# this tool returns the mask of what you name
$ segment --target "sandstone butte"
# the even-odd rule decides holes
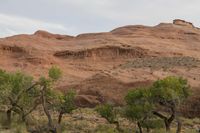
[[[177,19],[172,22],[174,23],[162,23],[155,26],[131,25],[117,28],[109,32],[82,34],[74,36],[54,34],[44,31],[38,31],[31,35],[24,34],[3,38],[0,39],[0,68],[9,71],[22,71],[37,78],[42,75],[46,75],[49,68],[53,65],[59,66],[63,72],[63,76],[59,83],[57,88],[64,91],[73,88],[77,91],[81,106],[93,106],[106,100],[113,103],[119,104],[123,104],[123,97],[129,89],[150,84],[156,80],[170,75],[181,76],[187,79],[195,92],[200,92],[200,37],[200,29],[194,26],[192,23]]]

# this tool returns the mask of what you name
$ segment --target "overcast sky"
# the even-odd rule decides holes
[[[161,22],[171,22],[173,19],[178,18],[193,22],[196,26],[200,26],[200,0],[0,0],[0,37],[3,37],[22,33],[31,34],[37,30],[46,30],[55,33],[65,34],[72,35],[76,35],[81,33],[109,31],[119,26],[140,24],[145,25],[155,25]]]

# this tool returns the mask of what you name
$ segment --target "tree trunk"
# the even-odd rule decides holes
[[[43,107],[44,111],[48,119],[48,123],[49,127],[52,127],[53,124],[51,123],[53,123],[52,120],[51,116],[47,108],[45,103],[44,102]]]
[[[171,107],[171,112],[172,112],[171,116],[166,120],[168,121],[164,123],[166,123],[166,131],[169,132],[170,130],[171,123],[174,121],[176,113],[175,115],[175,107],[173,107],[175,106]]]
[[[147,133],[150,133],[150,129],[151,128],[147,127]]]
[[[137,122],[137,123],[139,130],[140,133],[143,133],[142,128],[140,122]]]
[[[45,93],[46,87],[44,87],[42,91],[42,104],[46,117],[47,115],[48,121],[48,125],[49,129],[48,130],[52,133],[56,133],[56,129],[54,127],[51,115],[50,114],[48,108],[47,110],[46,101]]]
[[[59,113],[58,120],[58,124],[60,124],[61,123],[63,114],[62,111]]]
[[[170,132],[170,128],[171,122],[170,124],[166,118],[164,122],[165,122],[165,124],[166,132],[169,133]]]
[[[166,132],[170,132],[171,128],[171,124],[173,121],[175,117],[175,115],[173,113],[172,115],[169,119],[165,119],[164,122],[165,122]]]
[[[176,133],[181,133],[181,130],[182,124],[180,120],[178,120],[177,123],[177,129]]]
[[[10,108],[9,111],[8,109],[6,113],[7,115],[7,125],[9,129],[11,125],[11,120],[12,110]]]
[[[21,117],[22,121],[25,122],[26,120],[26,115],[23,113]]]
[[[57,132],[56,128],[51,128],[49,131],[52,133],[57,133]]]
[[[153,111],[153,114],[164,120],[166,131],[166,132],[170,132],[170,128],[171,124],[175,118],[176,113],[175,115],[175,109],[173,108],[171,108],[172,112],[171,116],[168,118],[160,113],[155,111]]]

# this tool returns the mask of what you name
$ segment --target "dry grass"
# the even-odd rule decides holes
[[[94,110],[95,109],[89,109],[85,108],[87,109],[81,109],[75,110],[72,114],[68,114],[64,116],[60,129],[61,131],[62,129],[62,133],[118,133],[117,129],[116,131],[116,126],[112,124],[109,124],[105,119],[100,117]],[[195,129],[195,125],[196,127],[200,126],[200,119],[196,118],[195,119],[191,119],[181,118],[181,119],[183,123],[183,133],[197,133],[197,129]],[[36,124],[41,126],[47,123],[47,119],[41,111],[35,111],[29,119],[29,128],[35,128]],[[2,126],[1,126],[0,133],[27,133],[25,125],[19,121],[17,117],[14,117],[14,120],[12,124],[12,129],[10,130],[2,130]],[[118,118],[121,127],[124,131],[124,133],[134,133],[137,129],[137,127],[135,123],[131,123],[126,119],[119,117]],[[156,130],[152,130],[152,133],[165,133],[165,129],[158,129]],[[176,132],[176,127],[175,123],[173,123],[171,132],[174,133]],[[5,117],[2,116],[5,116],[1,114],[0,121],[1,125],[3,124],[3,121]],[[54,113],[54,121],[56,121],[57,115],[58,114]]]

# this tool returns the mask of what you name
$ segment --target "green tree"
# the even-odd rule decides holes
[[[58,120],[58,124],[60,124],[62,120],[62,116],[67,113],[70,113],[77,108],[75,104],[75,98],[76,94],[75,91],[69,90],[71,91],[69,91],[66,93],[61,93],[59,97],[58,102],[56,102],[56,106],[55,104],[57,110],[59,113]]]
[[[49,110],[51,109],[51,105],[53,100],[56,99],[53,97],[57,94],[53,93],[52,84],[51,80],[47,78],[43,77],[42,77],[39,79],[40,83],[39,81],[41,88],[40,86],[41,90],[40,89],[41,93],[41,99],[42,105],[44,112],[48,119],[48,125],[47,129],[44,130],[47,130],[49,132],[54,132],[52,133],[56,132],[56,130],[53,123],[52,117]]]
[[[156,126],[151,125],[151,123],[156,121],[153,117],[152,111],[154,106],[151,101],[151,92],[148,90],[150,89],[142,88],[136,88],[138,89],[130,90],[128,93],[125,98],[126,104],[125,111],[125,115],[128,119],[132,121],[136,121],[140,132],[141,133],[143,132],[142,126],[143,127],[147,128],[147,132],[148,130],[148,133],[151,128],[155,128],[158,126],[154,125]]]
[[[45,115],[47,116],[48,122],[47,126],[43,126],[41,130],[44,131],[55,133],[57,133],[57,128],[53,121],[51,111],[54,111],[55,108],[59,113],[58,123],[59,125],[62,119],[62,115],[66,113],[70,113],[76,108],[74,103],[75,97],[75,93],[71,91],[67,92],[66,94],[62,93],[54,88],[56,84],[55,83],[59,80],[62,75],[61,71],[58,67],[54,66],[53,67],[49,69],[49,73],[48,77],[42,77],[38,79],[40,80],[34,81],[33,82],[33,77],[23,74],[25,73],[19,72],[11,73],[1,70],[0,71],[0,104],[3,105],[7,106],[7,121],[10,128],[12,112],[19,114],[23,121],[25,121],[27,116],[34,111],[37,107],[37,106],[41,104],[43,108]]]
[[[7,119],[8,125],[10,128],[12,112],[14,112],[20,115],[25,122],[25,120],[26,116],[32,112],[37,106],[38,105],[38,101],[33,100],[38,96],[38,91],[36,85],[38,85],[33,82],[33,78],[24,74],[21,72],[10,73],[2,70],[0,70],[0,101],[1,105],[3,105],[7,106],[7,112],[6,110],[7,115]]]
[[[179,121],[177,114],[177,109],[182,102],[189,96],[189,90],[190,86],[188,85],[187,80],[184,79],[180,77],[166,77],[165,79],[159,80],[155,82],[154,83],[150,90],[151,90],[152,96],[151,96],[154,103],[157,107],[155,111],[153,111],[153,114],[164,120],[166,131],[169,132],[170,130],[171,123],[176,119],[177,119],[178,123],[177,133],[181,131],[181,121]],[[166,109],[164,110],[169,110],[168,112],[170,116],[168,117],[165,115],[161,113],[160,107],[162,107]]]
[[[57,81],[61,78],[62,74],[62,72],[58,67],[54,66],[53,67],[49,69],[49,75],[47,78],[43,77],[40,78],[41,92],[41,99],[43,108],[46,115],[48,119],[48,126],[46,130],[49,132],[56,133],[58,132],[54,122],[53,121],[52,117],[51,110],[57,111],[59,113],[58,118],[58,125],[60,124],[62,120],[62,116],[67,113],[71,113],[75,108],[76,110],[75,101],[75,97],[76,95],[74,91],[68,91],[67,93],[63,93],[58,90],[54,89],[54,86]]]
[[[55,90],[54,88],[54,84],[61,78],[62,74],[61,70],[58,67],[54,66],[49,69],[49,74],[47,78],[45,77],[41,77],[39,80],[39,82],[41,90],[41,101],[44,112],[48,119],[48,126],[46,130],[49,132],[55,133],[57,132],[56,129],[55,124],[53,122],[52,116],[50,112],[54,107],[55,104],[53,103],[57,102],[60,94],[60,92]]]

